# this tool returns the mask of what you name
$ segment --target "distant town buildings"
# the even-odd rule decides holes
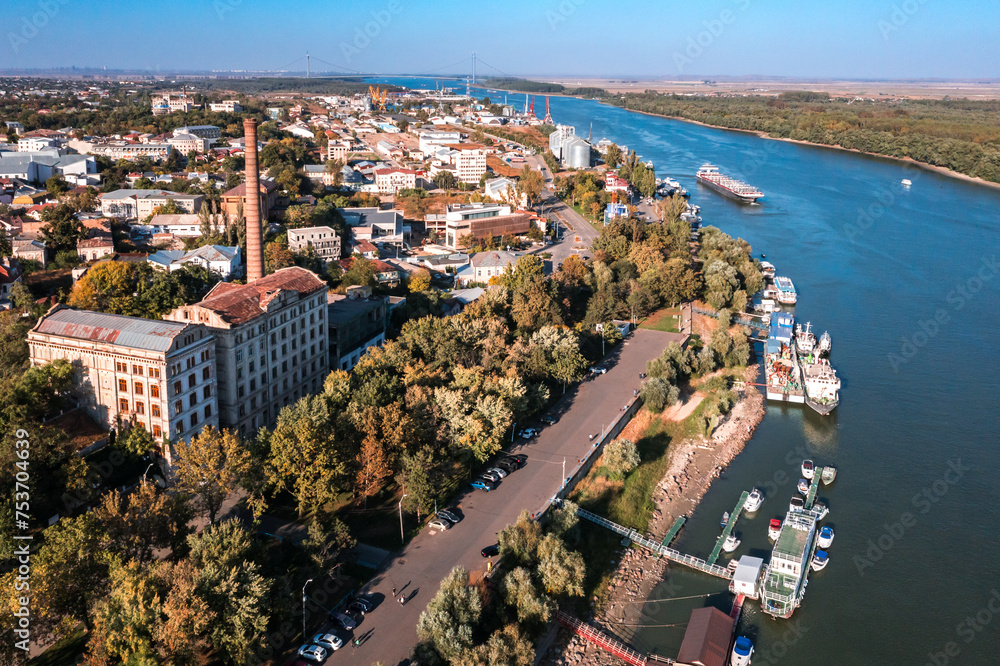
[[[470,204],[448,204],[445,216],[445,237],[444,244],[450,249],[454,250],[466,247],[467,239],[478,240],[508,235],[524,235],[530,230],[530,215],[520,212],[512,213],[510,204],[501,204],[474,203]]]
[[[395,194],[401,189],[412,189],[418,187],[418,179],[422,180],[424,176],[424,172],[419,170],[395,168],[393,169],[388,168],[384,169],[379,169],[374,172],[377,189],[380,194]]]
[[[175,271],[189,265],[195,265],[200,266],[218,275],[225,281],[242,276],[243,272],[243,258],[239,246],[205,245],[187,252],[180,250],[160,250],[149,256],[148,261],[153,266],[162,270]]]
[[[319,226],[287,230],[288,248],[296,252],[304,251],[311,246],[315,252],[325,263],[332,260],[339,260],[341,256],[341,238],[335,229],[327,226]]]
[[[204,200],[204,195],[182,194],[164,190],[146,189],[121,189],[113,192],[101,194],[99,198],[100,202],[100,209],[103,215],[118,219],[141,219],[154,214],[154,210],[172,201],[179,209],[189,213],[197,213]]]
[[[210,110],[214,112],[239,113],[243,112],[243,108],[237,100],[225,100],[221,102],[213,102],[209,104]]]

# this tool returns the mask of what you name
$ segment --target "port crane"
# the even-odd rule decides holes
[[[387,89],[380,89],[376,86],[369,86],[369,93],[372,103],[373,109],[380,111],[386,111],[386,105]]]

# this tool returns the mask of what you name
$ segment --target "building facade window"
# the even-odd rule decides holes
[[[143,395],[143,387],[142,383],[138,382],[134,382],[134,393],[137,395]]]
[[[157,418],[161,417],[161,413],[159,405],[155,404],[151,405],[151,413],[152,417]]]
[[[173,386],[175,395],[181,393],[183,389],[182,387],[182,383],[179,381],[175,381]]]
[[[122,398],[119,402],[119,407],[121,412],[129,412],[129,400]]]
[[[154,384],[150,386],[150,394],[152,398],[159,398],[160,396],[159,386]]]
[[[193,388],[195,386],[196,382],[196,377],[194,374],[190,374],[188,378],[188,386],[189,388]]]
[[[203,380],[208,380],[210,377],[210,371],[209,367],[205,367],[202,372]]]
[[[153,425],[152,430],[152,431],[154,438],[162,438],[162,430],[160,426],[158,425]]]
[[[123,392],[127,392],[128,388],[127,387],[127,380],[123,379],[119,379],[118,382],[119,391]]]
[[[139,401],[137,401],[135,405],[136,411],[136,413],[141,415],[144,414],[144,403]]]

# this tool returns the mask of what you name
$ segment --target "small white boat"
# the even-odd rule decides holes
[[[730,662],[731,666],[749,666],[751,662],[751,658],[754,648],[753,644],[746,636],[739,636],[736,640],[732,652]]]
[[[759,489],[754,488],[745,502],[744,509],[748,514],[756,512],[761,506],[763,499],[763,495]]]
[[[727,568],[731,571],[735,571],[739,566],[739,560],[737,559],[733,559],[728,562]]]
[[[813,507],[811,511],[817,521],[823,520],[829,513],[828,507],[824,504],[816,502]]]
[[[798,482],[797,487],[797,491],[803,495],[807,495],[809,491],[810,485],[808,481],[804,478],[800,478]]]
[[[741,540],[731,533],[726,539],[723,544],[722,549],[727,553],[731,553],[735,551],[739,546],[741,544]]]
[[[815,466],[812,460],[804,460],[801,465],[801,470],[802,476],[806,479],[811,481],[813,479],[815,472]]]
[[[835,467],[829,466],[825,466],[821,474],[821,480],[824,485],[828,485],[834,481],[836,477],[837,471]]]
[[[770,522],[768,532],[768,536],[770,540],[775,541],[777,540],[780,534],[782,523],[781,519],[772,519]]]
[[[790,499],[789,505],[789,511],[799,511],[803,510],[804,506],[804,497],[795,496]]]
[[[729,521],[730,517],[730,514],[727,510],[723,515],[721,522],[721,528],[725,528]]]
[[[903,179],[902,178],[901,183],[904,187],[909,187],[912,185],[912,181],[909,179]]]
[[[776,273],[776,269],[774,265],[769,262],[765,261],[760,261],[761,268],[761,272],[762,276],[766,279],[773,279]]]
[[[828,526],[823,526],[820,531],[817,542],[820,548],[826,549],[832,545],[834,538],[834,532],[832,527]]]
[[[821,355],[829,355],[832,348],[832,339],[828,331],[824,331],[820,338],[817,346],[818,350]]]
[[[811,568],[815,571],[819,571],[826,567],[829,561],[829,558],[827,552],[823,550],[817,550],[811,564]]]

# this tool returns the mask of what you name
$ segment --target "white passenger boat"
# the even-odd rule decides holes
[[[723,544],[722,549],[727,553],[731,553],[735,551],[739,546],[741,544],[741,540],[731,533],[726,539]]]
[[[748,514],[756,512],[761,506],[763,499],[763,495],[759,489],[754,488],[748,497],[744,505],[744,509]]]
[[[817,542],[820,548],[826,549],[832,545],[834,538],[834,532],[832,527],[828,526],[823,526],[819,533]]]

